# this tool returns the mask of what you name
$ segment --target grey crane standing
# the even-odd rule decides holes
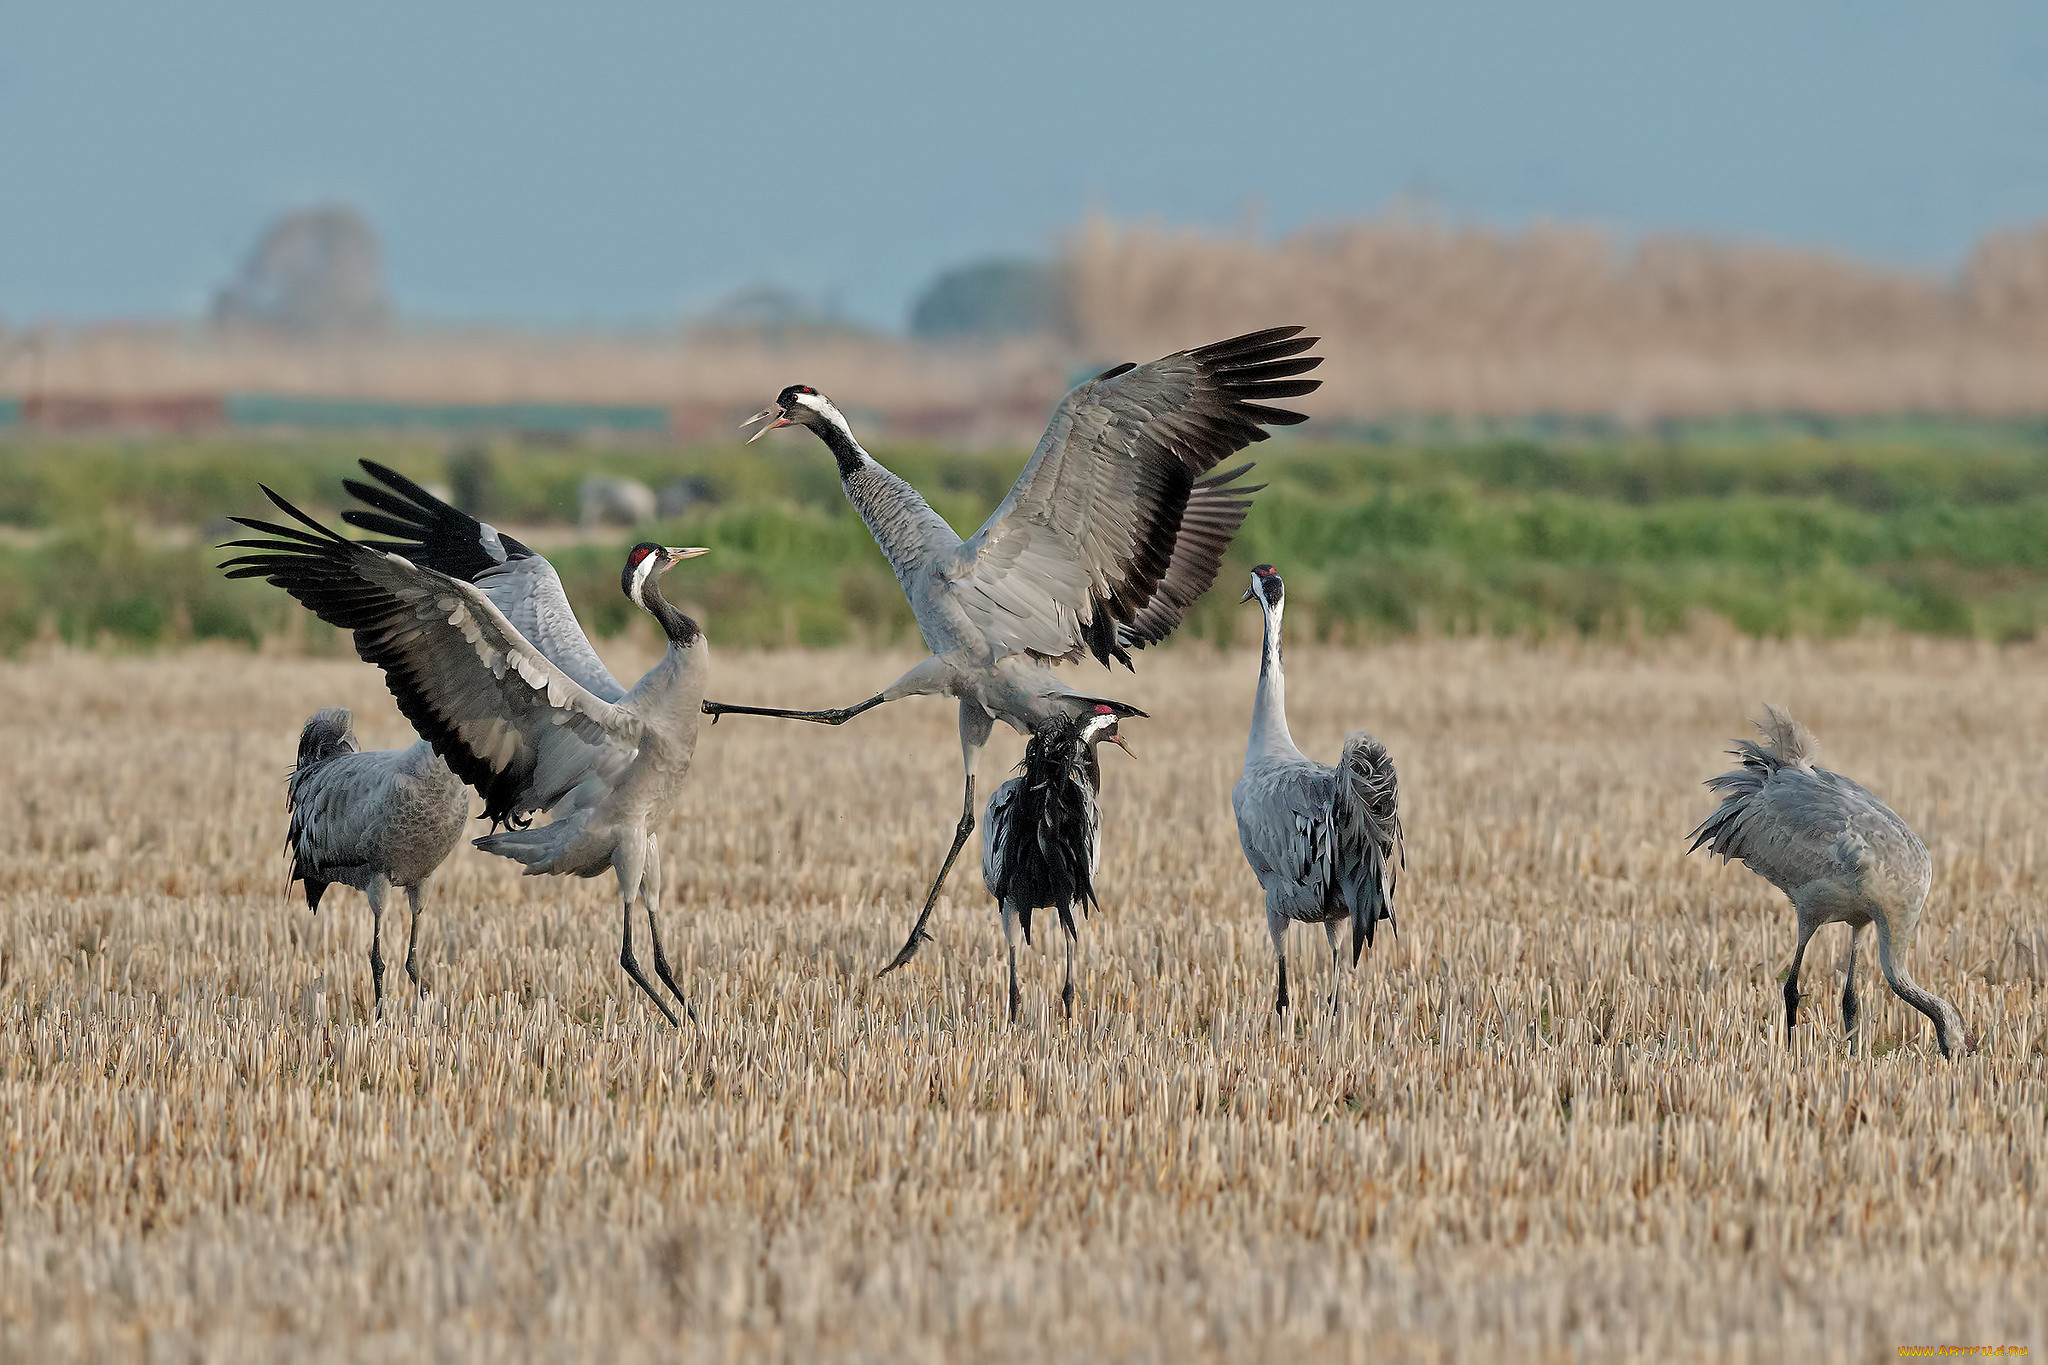
[[[1267,436],[1264,426],[1300,424],[1306,416],[1267,403],[1315,391],[1321,381],[1298,378],[1322,362],[1303,353],[1318,340],[1286,326],[1172,354],[1143,366],[1120,365],[1068,392],[1011,491],[978,531],[964,542],[911,486],[869,457],[832,401],[808,386],[792,385],[754,419],[765,431],[791,424],[809,427],[833,453],[844,490],[890,562],[932,653],[882,692],[850,707],[806,712],[706,702],[706,712],[778,716],[838,725],[884,702],[923,694],[957,698],[966,792],[954,838],[911,934],[883,974],[907,964],[926,937],[924,929],[946,877],[975,824],[974,794],[979,756],[997,718],[1028,736],[1053,716],[1082,714],[1105,700],[1067,687],[1048,665],[1091,655],[1104,664],[1166,637],[1210,584],[1257,488],[1234,483],[1250,466],[1210,476],[1223,458]]]
[[[1020,922],[1027,945],[1031,942],[1033,911],[1043,908],[1057,909],[1066,944],[1066,971],[1062,994],[1063,1013],[1070,1018],[1074,999],[1073,966],[1077,907],[1084,914],[1097,903],[1094,886],[1100,855],[1100,772],[1096,749],[1104,741],[1132,751],[1117,730],[1123,715],[1113,703],[1101,703],[1079,716],[1058,715],[1042,724],[1031,736],[1017,774],[992,792],[984,818],[983,874],[987,888],[997,902],[1006,940],[1009,974],[1008,1005],[1013,1024],[1021,1004],[1016,965],[1016,935]]]
[[[631,690],[613,701],[598,695],[525,635],[480,586],[381,548],[337,535],[265,487],[265,494],[301,528],[239,517],[236,521],[271,538],[230,543],[249,552],[222,565],[232,577],[264,577],[336,627],[352,631],[359,656],[381,668],[400,710],[460,778],[479,791],[496,832],[474,841],[477,847],[523,863],[527,874],[595,876],[612,869],[624,904],[621,966],[673,1025],[678,1017],[638,967],[632,948],[632,905],[637,895],[645,908],[658,976],[685,1011],[691,1011],[664,958],[656,918],[660,868],[648,866],[653,824],[670,809],[693,761],[709,650],[697,623],[661,597],[659,581],[677,562],[707,552],[640,543],[628,553],[621,579],[622,592],[663,627],[668,650]],[[530,817],[542,811],[552,820],[536,829]]]
[[[405,889],[412,916],[405,967],[414,987],[424,993],[417,967],[417,929],[429,880],[451,852],[469,819],[469,791],[425,740],[401,750],[361,752],[355,735],[351,711],[329,706],[314,713],[301,732],[296,766],[288,781],[290,880],[303,883],[307,904],[316,914],[327,887],[339,883],[364,892],[374,918],[370,957],[376,1011],[381,1016],[384,997],[381,922],[386,896],[393,885]]]
[[[1332,1008],[1341,964],[1337,925],[1350,921],[1353,966],[1381,918],[1393,921],[1392,901],[1405,853],[1394,764],[1381,742],[1362,729],[1348,733],[1335,768],[1309,759],[1296,747],[1287,726],[1281,641],[1285,583],[1272,565],[1259,565],[1242,602],[1258,601],[1264,622],[1261,666],[1243,772],[1231,793],[1242,848],[1265,893],[1268,926],[1277,957],[1276,1012],[1289,1007],[1284,931],[1290,922],[1322,923],[1333,958]]]
[[[1788,1046],[1796,1023],[1801,965],[1810,938],[1823,923],[1846,922],[1851,931],[1845,986],[1841,1002],[1845,1032],[1854,1047],[1858,1017],[1854,966],[1862,929],[1875,923],[1880,968],[1895,994],[1932,1021],[1943,1057],[1967,1042],[1962,1019],[1949,1002],[1915,984],[1905,963],[1931,883],[1931,859],[1922,841],[1898,815],[1859,783],[1813,764],[1817,744],[1811,732],[1784,710],[1767,704],[1759,727],[1764,743],[1738,739],[1730,752],[1742,765],[1706,783],[1723,798],[1716,810],[1691,833],[1689,853],[1703,847],[1725,861],[1735,857],[1788,896],[1797,914],[1798,942],[1783,989]]]

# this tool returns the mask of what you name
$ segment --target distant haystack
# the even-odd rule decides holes
[[[255,328],[299,337],[326,338],[357,336],[383,329],[392,313],[385,292],[379,243],[371,225],[350,206],[335,204],[294,211],[275,221],[264,233],[235,280],[217,294],[211,315],[217,325],[232,328]]]
[[[579,524],[586,533],[594,532],[602,525],[611,524],[629,527],[654,520],[658,512],[658,501],[653,491],[641,482],[626,478],[592,475],[584,478],[579,487]]]

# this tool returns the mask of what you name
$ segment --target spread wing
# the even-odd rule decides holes
[[[400,555],[414,564],[474,584],[491,600],[512,626],[548,660],[597,697],[616,703],[627,691],[600,661],[570,606],[556,571],[547,560],[518,540],[442,501],[412,480],[367,458],[360,466],[383,487],[350,479],[343,482],[348,491],[372,510],[353,508],[342,511],[343,521],[392,541],[370,543],[376,548]]]
[[[1127,646],[1153,643],[1175,628],[1188,604],[1206,590],[1245,510],[1235,506],[1251,489],[1218,487],[1197,499],[1197,482],[1229,455],[1267,437],[1266,426],[1299,424],[1306,416],[1267,403],[1315,391],[1321,381],[1297,378],[1321,363],[1321,357],[1301,355],[1317,341],[1290,327],[1259,332],[1164,357],[1144,366],[1121,366],[1070,391],[1010,493],[977,533],[963,544],[946,576],[958,603],[998,654],[1027,653],[1049,659],[1129,660]]]
[[[639,742],[639,722],[613,704],[595,695],[546,658],[476,586],[367,544],[350,541],[315,521],[267,488],[269,499],[308,530],[250,519],[235,520],[271,539],[234,541],[228,547],[252,551],[222,565],[231,577],[261,577],[286,591],[330,625],[353,632],[359,656],[381,668],[400,710],[456,774],[485,797],[485,816],[496,826],[550,808],[590,776],[617,778],[631,763]]]

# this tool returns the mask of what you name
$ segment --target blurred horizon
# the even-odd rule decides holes
[[[1223,5],[1044,6],[992,17],[899,2],[855,10],[799,3],[768,14],[630,4],[571,14],[522,1],[486,8],[365,3],[343,11],[211,1],[166,10],[17,0],[0,13],[0,321],[11,327],[216,316],[266,225],[310,205],[348,204],[375,230],[391,313],[400,323],[626,330],[796,313],[896,334],[946,270],[982,261],[1053,261],[1093,217],[1278,246],[1312,228],[1409,217],[1511,237],[1553,222],[1597,228],[1619,249],[1668,235],[1823,252],[1893,275],[1952,278],[1986,235],[2048,219],[2048,10],[2017,3],[1722,5],[1709,12],[1618,3],[1307,7],[1273,12],[1254,25]]]

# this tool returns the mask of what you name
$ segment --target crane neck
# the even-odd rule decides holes
[[[693,619],[668,602],[661,594],[658,576],[649,576],[637,589],[639,603],[661,626],[672,648],[687,648],[701,636],[701,629]]]
[[[1281,636],[1284,602],[1270,606],[1261,599],[1264,628],[1261,666],[1247,752],[1248,764],[1264,753],[1298,754],[1287,725]]]
[[[842,414],[835,408],[829,408],[820,414],[820,421],[806,424],[832,452],[842,481],[851,478],[865,466],[874,464],[872,459],[856,439]]]

